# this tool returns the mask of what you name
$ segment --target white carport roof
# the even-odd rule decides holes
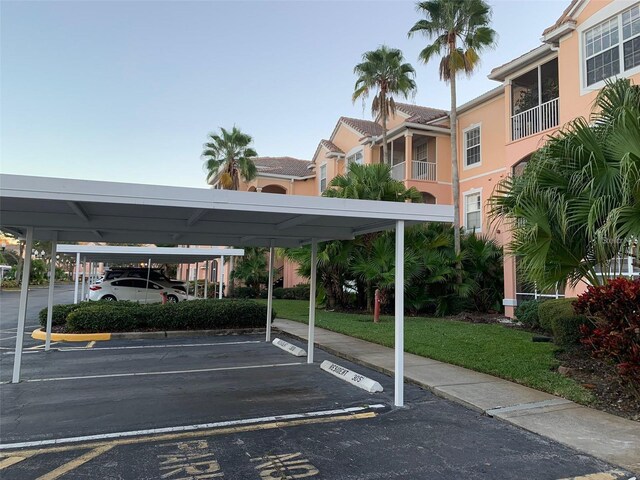
[[[106,245],[77,245],[61,244],[57,246],[57,253],[75,254],[79,253],[86,262],[107,262],[111,263],[126,262],[145,262],[149,259],[156,263],[193,263],[202,262],[223,256],[244,256],[244,249],[206,248],[165,247],[110,246]]]
[[[27,251],[31,249],[33,239],[53,240],[52,255],[57,241],[99,241],[115,243],[176,243],[196,245],[270,246],[269,265],[274,265],[274,246],[291,247],[311,243],[311,262],[309,327],[307,363],[313,362],[316,285],[317,245],[319,241],[328,240],[351,239],[360,234],[395,229],[395,292],[404,292],[404,237],[405,225],[429,222],[453,222],[453,206],[355,200],[160,186],[22,176],[0,174],[0,228],[26,237]],[[395,405],[403,406],[404,352],[404,295],[395,295]],[[26,314],[30,256],[26,256],[24,263],[12,383],[19,383],[23,339]],[[269,267],[266,339],[270,342],[273,280],[273,268]],[[46,351],[49,347],[52,318],[48,308]],[[53,298],[53,281],[49,287],[49,306]],[[55,262],[51,262],[51,277],[55,278]]]
[[[357,234],[393,229],[397,220],[404,220],[406,225],[427,222],[452,222],[453,208],[449,206],[267,194],[221,190],[64,179],[1,174],[0,179],[0,227],[23,236],[27,227],[34,227],[34,239],[49,240],[56,231],[58,241],[90,241],[120,243],[176,243],[194,245],[272,246],[295,247],[316,240],[353,239]]]

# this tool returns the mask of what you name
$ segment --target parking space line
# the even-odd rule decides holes
[[[29,457],[27,456],[11,456],[0,460],[0,470],[2,470],[18,463]]]
[[[19,451],[20,456],[28,457],[44,453],[56,453],[73,450],[97,448],[106,444],[114,446],[188,438],[281,428],[308,424],[323,423],[372,418],[377,416],[377,412],[368,410],[385,408],[384,404],[368,406],[276,416],[218,422],[206,424],[162,428],[65,438],[27,442],[22,442],[0,445],[0,450],[12,450],[33,447],[50,447]],[[13,455],[12,452],[0,455]],[[76,445],[60,445],[72,443]],[[94,442],[84,444],[80,442]]]
[[[50,472],[37,478],[37,480],[53,480],[57,479],[82,465],[95,458],[112,449],[116,445],[110,445],[106,444],[98,447],[64,464]]]
[[[208,346],[231,345],[265,343],[262,341],[256,340],[254,341],[221,342],[215,343],[185,344],[155,345],[122,346],[112,347],[101,347],[95,348],[91,351],[120,350],[147,349],[154,348],[167,348],[190,347]],[[88,346],[83,347],[69,347],[59,348],[58,351],[84,351],[88,350]]]
[[[91,341],[87,343],[86,348],[89,349],[94,347],[96,343],[96,341]]]
[[[25,380],[25,383],[45,382],[56,381],[82,380],[89,379],[112,378],[126,377],[145,376],[166,375],[185,374],[224,371],[251,369],[270,368],[290,366],[301,365],[306,365],[306,362],[292,362],[286,363],[259,365],[228,367],[220,367],[204,369],[183,370],[151,372],[139,372],[81,376],[65,377],[57,377],[34,379]]]
[[[620,480],[625,479],[632,480],[637,477],[629,477],[623,470],[615,469],[603,472],[599,472],[586,475],[566,478],[561,480]]]

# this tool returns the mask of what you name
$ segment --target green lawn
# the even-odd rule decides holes
[[[474,324],[444,319],[417,317],[405,317],[405,351],[500,377],[585,404],[592,400],[591,393],[572,380],[552,371],[559,364],[554,357],[555,346],[550,343],[533,343],[531,333],[494,324]],[[374,324],[370,315],[340,313],[317,310],[315,326],[390,347],[394,346],[394,323],[392,316],[382,316],[380,324]],[[274,299],[274,307],[278,318],[284,318],[308,324],[308,301]]]

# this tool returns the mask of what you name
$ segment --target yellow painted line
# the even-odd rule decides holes
[[[56,453],[84,449],[93,449],[108,445],[112,447],[152,442],[168,441],[180,439],[241,433],[246,432],[267,430],[313,424],[331,423],[372,418],[378,416],[374,411],[355,414],[314,418],[249,425],[176,433],[117,439],[106,442],[95,442],[83,444],[69,445],[29,450],[20,450],[19,455],[27,457],[47,453]],[[13,454],[2,452],[0,456],[8,456]]]
[[[2,470],[22,461],[29,457],[27,456],[11,456],[0,460],[0,470]]]
[[[80,342],[103,341],[107,341],[111,339],[111,333],[96,333],[80,334],[58,333],[51,333],[51,340],[57,342]],[[46,341],[46,332],[40,328],[33,331],[31,335],[32,339]]]
[[[617,480],[628,479],[629,475],[623,471],[618,469],[610,470],[609,471],[594,473],[582,476],[570,477],[562,479],[560,480]]]
[[[44,475],[40,476],[37,480],[55,480],[93,459],[112,449],[116,445],[102,445],[64,464],[52,471]]]

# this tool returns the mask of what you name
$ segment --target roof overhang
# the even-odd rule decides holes
[[[504,82],[509,75],[531,64],[543,59],[553,51],[553,46],[545,43],[531,51],[513,60],[506,64],[492,70],[488,77],[489,79]]]
[[[0,174],[0,228],[23,237],[28,227],[33,227],[35,239],[48,240],[56,236],[60,242],[81,241],[96,241],[112,243],[176,243],[196,245],[274,246],[295,247],[313,241],[352,239],[357,235],[396,228],[396,221],[403,220],[407,226],[427,222],[453,222],[453,206],[432,205],[289,195],[270,195],[248,192],[51,178]]]
[[[541,39],[544,42],[548,44],[557,44],[562,37],[570,33],[575,30],[577,25],[576,21],[572,20],[564,23],[558,27],[544,34]]]
[[[75,255],[79,253],[85,261],[92,262],[122,263],[127,262],[147,262],[150,258],[153,263],[193,263],[202,262],[225,256],[244,256],[244,249],[206,248],[166,247],[112,246],[108,245],[81,245],[59,244],[56,249],[58,253]]]

